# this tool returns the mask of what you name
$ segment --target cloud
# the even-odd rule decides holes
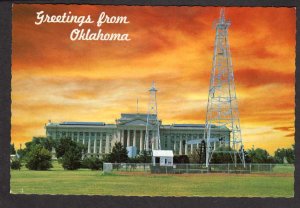
[[[149,97],[148,90],[152,81],[156,82],[159,91],[157,95],[159,114],[164,123],[204,123],[213,54],[215,30],[212,23],[219,15],[219,7],[159,7],[76,5],[34,5],[17,4],[13,6],[12,69],[12,140],[20,142],[28,140],[35,135],[44,133],[43,125],[49,119],[56,121],[72,120],[113,122],[122,112],[136,112],[136,99],[139,99],[140,112],[147,112]],[[291,136],[282,141],[286,134],[285,127],[294,126],[295,43],[296,19],[294,8],[242,8],[232,7],[226,9],[226,16],[230,19],[232,24],[229,30],[229,35],[241,123],[252,143],[273,149],[281,145],[287,146],[293,141]],[[131,23],[126,25],[103,24],[102,29],[108,32],[120,32],[129,33],[133,41],[127,42],[100,42],[84,41],[72,42],[69,38],[70,31],[78,26],[73,24],[43,24],[39,26],[34,25],[37,10],[52,14],[62,14],[69,11],[77,15],[90,15],[96,20],[100,12],[104,11],[109,15],[126,15]],[[251,127],[261,129],[270,128],[259,135],[247,130]],[[82,28],[91,27],[92,30],[98,30],[96,26],[89,25]],[[264,144],[274,138],[273,144]]]
[[[255,69],[248,68],[244,69],[240,69],[235,71],[235,76],[241,86],[246,87],[258,87],[262,85],[277,84],[294,86],[295,80],[295,74],[290,72],[291,73],[273,71],[271,70],[267,70]]]
[[[287,131],[294,131],[294,126],[285,126],[281,127],[275,127],[274,130]]]
[[[295,137],[295,133],[293,133],[285,135],[285,137]]]

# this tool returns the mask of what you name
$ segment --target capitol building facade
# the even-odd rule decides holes
[[[120,142],[126,147],[136,147],[137,153],[138,154],[145,149],[145,142],[147,119],[148,114],[141,114],[137,113],[133,114],[124,114],[122,113],[120,118],[116,120],[116,124],[107,124],[103,122],[66,122],[56,123],[49,121],[45,126],[46,132],[46,136],[54,139],[58,139],[64,137],[68,137],[77,142],[87,145],[87,155],[92,156],[101,157],[105,154],[110,153],[115,143]],[[160,119],[159,121],[160,146],[162,150],[173,150],[174,155],[188,155],[192,153],[195,148],[199,147],[199,143],[204,140],[204,136],[205,124],[171,124],[163,125]],[[230,132],[227,128],[221,129],[216,127],[212,127],[212,137],[221,138],[219,141],[214,141],[212,145],[211,145],[214,149],[229,142],[230,138]],[[149,122],[157,120],[157,115],[149,115]],[[153,135],[149,131],[150,139]]]

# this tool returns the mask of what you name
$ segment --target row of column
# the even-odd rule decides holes
[[[88,149],[87,153],[89,154],[92,153],[97,154],[97,153],[101,154],[105,153],[106,154],[110,152],[110,141],[108,133],[104,139],[102,138],[98,139],[94,137],[93,139],[89,136],[88,140],[87,143],[88,141],[87,147],[88,145]],[[96,153],[97,147],[97,141],[100,140],[99,145],[98,153],[97,151]],[[105,140],[105,145],[104,152],[102,151],[103,147],[103,141]],[[93,153],[91,150],[91,145],[92,141],[94,143],[93,148]],[[82,141],[82,144],[85,145],[86,140],[85,137]],[[77,137],[77,142],[79,142],[79,137]]]
[[[128,147],[128,146],[137,146],[137,140],[139,140],[139,148],[136,148],[140,150],[140,151],[144,150],[144,140],[145,130],[136,130],[125,129],[118,131],[118,136],[119,140],[123,145]],[[132,145],[130,143],[131,138],[130,136],[130,132],[133,131],[133,140]],[[139,138],[137,138],[137,135],[139,131]],[[125,139],[126,140],[126,146],[125,144]],[[126,134],[125,132],[126,130]]]
[[[144,144],[145,134],[145,130],[136,130],[128,129],[124,129],[119,131],[118,132],[117,138],[118,137],[120,142],[125,146],[136,146],[137,144],[137,139],[141,140],[140,141],[139,144],[139,148],[137,147],[140,151],[144,150]],[[180,139],[179,142],[179,153],[180,155],[184,154],[188,154],[188,145],[190,145],[190,153],[192,153],[194,148],[199,148],[199,144],[187,144],[183,145],[183,143],[184,139]],[[130,143],[131,137],[131,131],[133,131],[133,144]],[[174,143],[174,145],[173,150],[176,151],[176,143]],[[139,138],[137,138],[138,133],[139,131]],[[126,145],[125,143],[126,141]],[[171,146],[170,148],[172,148]]]
[[[135,129],[137,130],[127,129],[123,129],[116,132],[112,135],[115,139],[119,140],[124,146],[136,146],[137,144],[137,140],[139,140],[139,149],[137,146],[137,149],[141,151],[145,149],[144,148],[145,130],[141,130]],[[98,152],[96,152],[97,148],[97,141],[100,138],[96,138],[96,134],[92,139],[90,134],[88,140],[88,154],[92,153],[97,154],[97,153],[101,154],[105,153],[106,154],[110,152],[110,134],[106,134],[106,137],[100,139],[99,148]],[[179,152],[177,152],[181,155],[186,154],[188,154],[188,145],[190,145],[190,153],[192,153],[194,148],[195,147],[199,148],[199,144],[187,144],[183,145],[183,140],[187,141],[186,139],[180,138],[179,143]],[[174,143],[173,149],[175,153],[177,150],[176,142],[174,142]],[[133,140],[132,144],[130,144],[131,136],[131,131],[133,131]],[[105,140],[105,146],[104,151],[102,151],[103,140]],[[214,142],[213,146],[215,150],[217,145],[215,141]],[[93,148],[93,152],[92,149],[91,142],[94,142]],[[85,144],[85,139],[87,138],[83,139],[82,143]],[[79,142],[79,136],[77,136],[77,142]],[[73,133],[72,135],[72,140],[74,140]],[[167,148],[173,148],[168,146]],[[139,139],[138,137],[137,135],[139,135]],[[165,139],[169,139],[171,138],[167,138]],[[126,139],[126,143],[125,145],[125,141]]]
[[[184,140],[180,140],[179,145],[179,154],[181,155],[185,154],[186,156],[188,153],[188,145],[190,145],[191,149],[190,147],[190,153],[192,153],[194,149],[194,147],[199,148],[199,142],[198,144],[187,144],[183,145],[183,141]],[[176,151],[176,143],[174,143],[174,151]],[[183,152],[183,147],[184,145],[184,150]]]

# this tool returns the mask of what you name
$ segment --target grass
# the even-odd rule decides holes
[[[48,171],[32,171],[22,168],[21,171],[15,170],[11,170],[11,189],[13,193],[36,194],[52,194],[97,195],[116,195],[139,196],[196,196],[235,197],[293,197],[294,193],[293,189],[294,187],[293,167],[289,166],[275,167],[273,174],[191,174],[169,175],[153,175],[144,173],[132,174],[112,173],[114,174],[103,175],[101,171],[94,171],[83,169],[75,171],[67,171],[62,169],[59,164],[53,163],[54,167]]]

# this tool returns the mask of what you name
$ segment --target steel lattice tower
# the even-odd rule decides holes
[[[152,150],[159,150],[161,149],[160,140],[160,133],[159,131],[160,123],[158,119],[157,111],[157,107],[156,94],[157,90],[153,81],[150,89],[149,90],[150,94],[150,98],[148,110],[147,119],[146,129],[145,140],[145,147],[146,151],[149,151],[151,147]]]
[[[235,87],[233,70],[228,38],[228,29],[231,23],[225,19],[224,7],[220,12],[220,18],[215,22],[216,33],[214,47],[213,63],[212,67],[208,97],[207,111],[206,116],[206,121],[204,137],[207,142],[206,155],[206,166],[208,167],[214,152],[221,152],[230,154],[235,166],[237,162],[237,156],[239,156],[241,162],[245,165],[243,146],[240,126],[238,106]],[[230,132],[229,139],[224,142],[224,133],[228,129]],[[219,144],[219,148],[215,147],[217,142]],[[220,148],[221,145],[224,148]]]

